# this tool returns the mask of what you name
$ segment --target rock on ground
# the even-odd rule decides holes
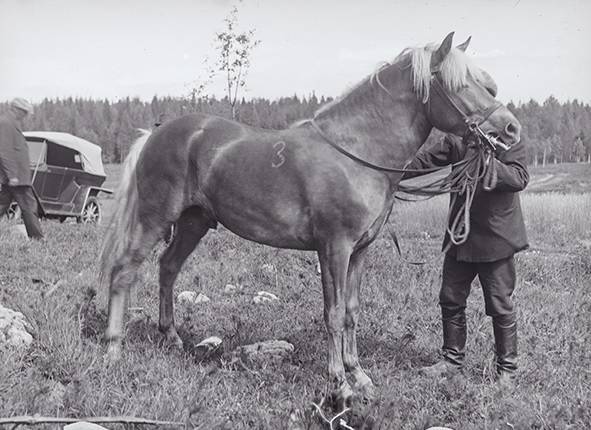
[[[26,328],[26,321],[22,313],[10,309],[0,305],[0,345],[6,345],[19,348],[29,346],[32,342],[33,338]]]
[[[259,291],[255,297],[252,299],[253,303],[257,304],[270,302],[278,300],[278,297],[274,294],[264,291]]]
[[[176,300],[180,303],[193,304],[205,303],[211,300],[205,295],[201,293],[197,293],[192,291],[184,291],[179,293]]]
[[[70,424],[69,424],[63,427],[63,430],[108,430],[108,429],[100,425],[83,421],[82,421],[74,423]]]
[[[234,352],[234,356],[246,361],[256,362],[257,361],[280,361],[292,354],[294,350],[294,346],[289,342],[281,340],[268,340],[270,341],[259,342],[252,344],[238,347]]]
[[[23,238],[28,239],[28,237],[25,225],[21,224],[16,224],[18,225],[13,225],[4,229],[5,233],[9,235],[15,237]]]
[[[205,339],[195,346],[195,348],[202,348],[208,351],[218,347],[222,344],[222,339],[216,336],[212,336]]]

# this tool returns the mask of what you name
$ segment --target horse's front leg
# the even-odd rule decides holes
[[[333,246],[318,251],[321,268],[324,300],[324,317],[328,335],[328,370],[329,380],[333,390],[333,394],[336,399],[337,407],[341,409],[350,404],[353,392],[346,378],[343,359],[345,322],[346,314],[344,291],[345,292],[350,253],[341,247]]]
[[[345,370],[350,373],[354,381],[354,388],[360,391],[370,398],[374,396],[374,384],[361,367],[358,356],[356,337],[356,329],[358,321],[359,307],[359,295],[367,248],[355,252],[351,257],[349,266],[347,284],[345,292],[345,309],[346,307],[343,357]]]

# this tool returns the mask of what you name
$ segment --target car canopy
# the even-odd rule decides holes
[[[103,166],[101,154],[103,149],[99,146],[86,140],[70,134],[61,132],[37,131],[29,131],[23,133],[28,142],[40,142],[47,141],[57,145],[71,149],[79,153],[81,160],[82,170],[95,175],[106,176]],[[38,152],[43,150],[39,149],[36,154],[30,153],[32,164],[38,163],[42,156],[46,156]]]

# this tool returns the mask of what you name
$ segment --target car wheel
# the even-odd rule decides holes
[[[87,224],[100,224],[102,217],[102,211],[101,206],[99,200],[95,197],[90,197],[88,198],[81,216],[76,218],[78,223]]]

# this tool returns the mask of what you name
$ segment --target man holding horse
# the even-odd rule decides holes
[[[31,174],[29,164],[29,152],[28,145],[17,123],[34,111],[31,104],[23,98],[16,98],[11,101],[8,114],[0,118],[0,216],[4,215],[8,210],[13,200],[17,202],[22,212],[22,216],[29,238],[42,239],[43,235],[37,211],[37,202],[32,189]]]
[[[449,228],[444,238],[443,249],[445,253],[439,301],[442,315],[443,335],[442,358],[435,364],[421,369],[421,373],[433,376],[440,376],[461,368],[465,358],[467,330],[465,310],[473,279],[478,275],[484,294],[486,314],[492,318],[496,350],[496,374],[499,381],[511,384],[517,368],[517,325],[515,308],[511,298],[516,282],[514,254],[529,247],[518,193],[528,185],[529,176],[526,166],[526,149],[522,143],[505,150],[498,148],[489,161],[497,173],[497,184],[493,189],[481,183],[477,185],[469,214],[469,232],[463,244],[455,244]],[[450,165],[454,165],[468,158],[472,151],[483,149],[471,147],[460,138],[448,134],[439,144],[418,153],[408,166],[403,180],[423,174],[420,170]],[[452,198],[449,220],[455,220],[460,206],[457,198]]]

